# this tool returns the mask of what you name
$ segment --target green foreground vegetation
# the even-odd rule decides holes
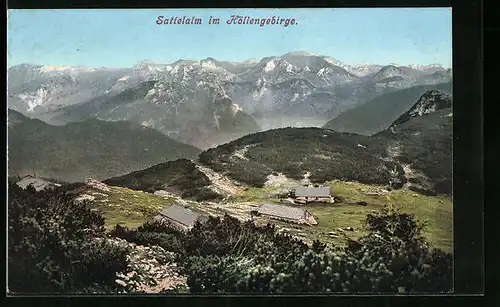
[[[85,192],[92,195],[96,198],[90,203],[90,207],[96,209],[105,219],[105,228],[110,229],[118,224],[130,228],[136,228],[156,215],[166,206],[173,204],[175,202],[174,198],[158,196],[150,193],[141,192],[119,187],[109,186],[110,191],[106,192],[94,189]]]
[[[305,234],[305,239],[310,242],[316,239],[337,245],[343,245],[347,238],[337,230],[352,227],[354,231],[343,232],[350,238],[356,240],[367,233],[364,223],[367,215],[382,209],[385,205],[390,204],[395,208],[404,212],[411,214],[427,224],[422,233],[431,246],[450,252],[453,248],[452,231],[453,204],[451,199],[446,196],[427,196],[405,189],[394,190],[382,195],[366,195],[366,191],[380,190],[384,186],[368,185],[352,182],[333,181],[323,184],[330,187],[333,196],[340,200],[332,204],[308,204],[303,207],[313,214],[318,222],[316,226],[304,226],[273,220],[278,227],[289,228]],[[109,192],[88,188],[82,189],[77,193],[83,193],[93,196],[94,200],[90,203],[91,207],[99,211],[105,219],[105,229],[112,229],[116,224],[129,228],[136,228],[149,220],[165,207],[176,203],[176,199],[172,197],[165,197],[121,187],[113,186],[108,186]],[[223,211],[230,215],[232,208],[237,207],[239,203],[251,203],[258,205],[269,203],[288,205],[274,196],[284,189],[271,187],[255,188],[250,187],[239,194],[228,198],[221,204]],[[205,203],[190,202],[191,209],[204,214]],[[230,203],[234,205],[225,209],[224,203]],[[328,234],[335,231],[338,235],[333,237]]]
[[[213,293],[295,293],[342,292],[347,293],[368,292],[397,293],[448,292],[452,287],[452,259],[451,254],[429,247],[421,233],[423,225],[412,215],[399,211],[387,206],[366,216],[365,223],[368,233],[346,248],[330,247],[318,240],[309,245],[288,235],[277,233],[273,225],[257,226],[252,222],[241,222],[227,215],[222,218],[210,218],[202,224],[198,223],[189,232],[181,232],[161,223],[146,223],[135,229],[117,226],[110,232],[104,231],[104,217],[92,210],[86,202],[76,203],[70,189],[66,186],[53,191],[37,192],[30,187],[25,191],[14,185],[9,185],[9,264],[8,289],[14,293],[127,293],[142,292],[129,284],[116,283],[116,273],[130,274],[142,274],[130,271],[127,257],[128,249],[110,244],[104,239],[118,237],[143,246],[160,246],[166,251],[175,253],[178,272],[187,276],[187,286],[166,292]]]
[[[345,244],[345,237],[336,230],[351,227],[356,231],[344,233],[350,238],[355,240],[368,233],[363,224],[367,215],[379,210],[389,203],[395,208],[407,213],[414,214],[416,218],[426,223],[423,233],[430,245],[449,252],[453,249],[452,230],[453,205],[451,199],[446,196],[430,196],[422,195],[406,189],[394,190],[385,195],[366,195],[364,192],[384,188],[380,186],[359,184],[361,183],[335,181],[325,183],[324,186],[329,186],[334,196],[343,201],[332,204],[310,204],[301,206],[313,214],[318,222],[316,226],[302,226],[274,220],[271,222],[283,228],[296,227],[304,233],[307,240],[312,241],[316,239],[335,244]],[[96,197],[91,206],[99,211],[105,219],[105,226],[107,230],[118,224],[124,227],[135,228],[148,221],[166,206],[176,203],[175,198],[159,196],[152,194],[114,186],[108,186],[111,191],[107,192],[92,190],[85,192]],[[262,188],[250,188],[233,197],[229,198],[225,201],[236,204],[249,202],[257,205],[266,203],[287,204],[272,196],[282,189],[277,188],[264,187]],[[203,203],[191,203],[197,205],[190,208],[196,211],[203,212]],[[329,232],[338,232],[338,237],[329,236]],[[224,211],[231,215],[231,209]],[[366,205],[360,205],[359,202],[366,202]]]

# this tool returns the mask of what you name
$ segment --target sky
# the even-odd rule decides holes
[[[243,61],[271,56],[278,56],[291,51],[304,51],[332,57],[348,65],[366,63],[383,65],[393,63],[398,65],[439,63],[445,67],[452,67],[452,16],[450,8],[313,8],[309,9],[138,9],[35,10],[8,10],[8,67],[24,63],[57,66],[130,67],[143,60],[166,64],[180,59],[199,60],[209,57],[222,61]],[[255,18],[294,18],[296,23],[287,27],[282,25],[226,24],[232,15],[240,15]],[[186,24],[156,24],[159,15],[167,19],[173,16],[202,18],[202,25]],[[207,24],[210,17],[220,17],[220,24]]]

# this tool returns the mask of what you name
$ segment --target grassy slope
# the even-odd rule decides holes
[[[164,208],[175,204],[181,206],[187,206],[191,210],[206,215],[205,211],[200,209],[200,204],[193,201],[183,201],[176,197],[170,197],[158,196],[151,193],[143,192],[121,187],[107,185],[110,191],[106,191],[86,186],[79,188],[74,192],[78,195],[88,195],[94,197],[90,202],[90,207],[100,212],[105,219],[105,228],[109,230],[118,224],[125,227],[132,228],[137,228],[147,221],[150,221],[155,216]]]
[[[361,105],[342,113],[325,124],[323,128],[331,129],[340,132],[347,132],[367,135],[371,135],[386,129],[402,114],[412,107],[425,91],[435,89],[440,90],[446,93],[451,93],[451,83],[441,83],[443,84],[418,86],[389,93],[380,95],[369,101]]]
[[[342,244],[345,240],[336,229],[341,228],[352,227],[357,231],[351,232],[345,231],[349,237],[356,239],[364,234],[364,222],[367,214],[380,209],[388,202],[392,202],[394,206],[404,212],[415,214],[418,219],[428,223],[424,231],[424,235],[432,246],[448,251],[452,251],[452,203],[450,199],[442,196],[433,197],[421,195],[405,189],[392,191],[389,197],[385,195],[377,196],[367,196],[362,191],[377,188],[377,186],[336,181],[325,183],[325,185],[332,187],[333,195],[338,196],[344,199],[344,203],[328,204],[310,204],[303,207],[308,210],[318,219],[318,226],[299,226],[307,235],[310,240],[317,238],[337,244]],[[280,201],[269,197],[277,189],[267,188],[252,188],[237,196],[233,201],[238,202],[252,201],[258,204]],[[339,238],[330,238],[327,234],[333,230],[339,234]],[[280,222],[273,222],[284,227],[291,227],[291,224]],[[354,205],[360,201],[368,202],[367,206]],[[411,195],[418,195],[417,198]]]
[[[34,171],[37,176],[51,177],[69,181],[79,181],[91,176],[98,180],[140,169],[159,163],[181,158],[189,158],[196,157],[200,150],[195,147],[175,141],[152,129],[136,125],[129,122],[105,122],[97,120],[90,120],[78,123],[73,123],[63,126],[52,126],[35,119],[28,119],[9,128],[9,173],[23,175]]]
[[[91,188],[86,188],[80,192],[96,197],[91,203],[91,206],[100,212],[105,219],[105,226],[109,229],[113,227],[117,224],[131,228],[136,228],[159,213],[158,212],[166,206],[171,205],[175,203],[175,199],[157,196],[153,194],[141,192],[119,187],[109,186],[110,190],[109,192]]]
[[[319,225],[313,226],[302,226],[274,220],[272,222],[280,227],[289,229],[291,233],[304,233],[306,240],[310,242],[315,239],[341,245],[345,243],[345,238],[339,233],[338,228],[354,227],[355,231],[348,231],[344,232],[351,238],[356,239],[365,234],[364,223],[366,216],[374,210],[379,210],[386,204],[390,202],[397,208],[404,212],[414,214],[421,221],[427,221],[427,225],[424,231],[424,236],[432,246],[448,251],[452,251],[452,201],[448,198],[439,196],[435,197],[426,196],[404,189],[393,191],[388,195],[374,196],[366,196],[363,191],[374,189],[378,186],[356,183],[335,181],[324,184],[331,187],[334,195],[343,199],[343,203],[327,204],[309,204],[303,207],[310,211],[317,219]],[[79,192],[96,197],[91,203],[94,208],[102,213],[106,220],[106,226],[109,230],[117,224],[132,228],[137,227],[157,214],[162,208],[179,202],[177,198],[156,196],[156,195],[114,186],[108,186],[111,190],[107,192],[91,188],[85,188]],[[257,205],[265,203],[281,203],[278,199],[269,197],[280,189],[267,187],[264,188],[251,188],[227,200],[234,204],[251,202]],[[204,204],[189,201],[190,208],[201,213],[208,211]],[[223,211],[229,214],[235,213],[241,215],[241,211],[231,211],[239,206],[234,205]],[[332,238],[327,235],[332,231],[337,232],[340,237]],[[355,205],[360,201],[368,202],[367,206]],[[248,218],[249,211],[243,214]]]
[[[16,124],[21,123],[27,120],[29,120],[30,119],[19,112],[16,111],[11,109],[8,109],[8,126],[13,126]]]
[[[255,187],[263,187],[268,175],[274,172],[281,172],[290,178],[301,179],[307,171],[311,173],[310,180],[316,183],[332,180],[356,181],[368,184],[389,184],[389,180],[398,180],[396,188],[405,184],[407,177],[414,181],[416,190],[430,194],[443,193],[451,195],[451,169],[452,118],[450,109],[443,109],[430,114],[413,118],[397,126],[395,135],[387,130],[371,136],[348,133],[341,133],[330,130],[317,128],[286,128],[270,130],[250,135],[205,151],[200,154],[200,162],[239,181]],[[428,179],[422,176],[417,178],[412,174],[413,170],[423,173]],[[404,165],[412,168],[404,177]],[[395,169],[397,174],[390,174]]]

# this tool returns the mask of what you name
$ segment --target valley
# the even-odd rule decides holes
[[[231,63],[209,58],[198,61],[181,60],[168,64],[162,64],[144,61],[130,68],[47,67],[42,65],[24,64],[10,67],[8,74],[9,108],[31,118],[41,119],[49,124],[60,125],[92,119],[107,121],[129,121],[152,128],[177,141],[205,149],[229,142],[251,133],[284,127],[325,126],[340,132],[375,133],[384,129],[384,123],[392,121],[426,90],[443,88],[443,83],[451,82],[451,70],[438,65],[420,66],[366,65],[351,66],[327,56],[316,55],[305,52],[291,52],[278,56],[269,56],[257,61]],[[384,97],[393,94],[392,100],[403,101],[388,111],[394,110],[394,115],[383,114],[387,108],[381,103],[378,114],[370,110],[359,114],[372,114],[373,120],[362,120],[368,124],[373,121],[373,128],[355,127],[358,117],[347,117],[353,110],[374,104],[370,100]],[[397,92],[402,90],[408,91],[399,98]],[[383,123],[376,122],[377,118],[384,118]]]

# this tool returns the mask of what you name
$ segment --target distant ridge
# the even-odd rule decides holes
[[[89,177],[99,180],[126,173],[162,162],[173,160],[183,157],[196,157],[200,150],[195,147],[175,141],[155,130],[128,122],[106,122],[94,119],[62,126],[51,126],[37,119],[29,119],[25,117],[23,121],[19,121],[8,127],[8,167],[9,175],[22,175],[31,174],[34,170],[37,175],[47,178],[54,178],[70,182],[75,181],[82,181]],[[14,119],[11,115],[20,114],[14,111],[9,111],[9,121]]]

